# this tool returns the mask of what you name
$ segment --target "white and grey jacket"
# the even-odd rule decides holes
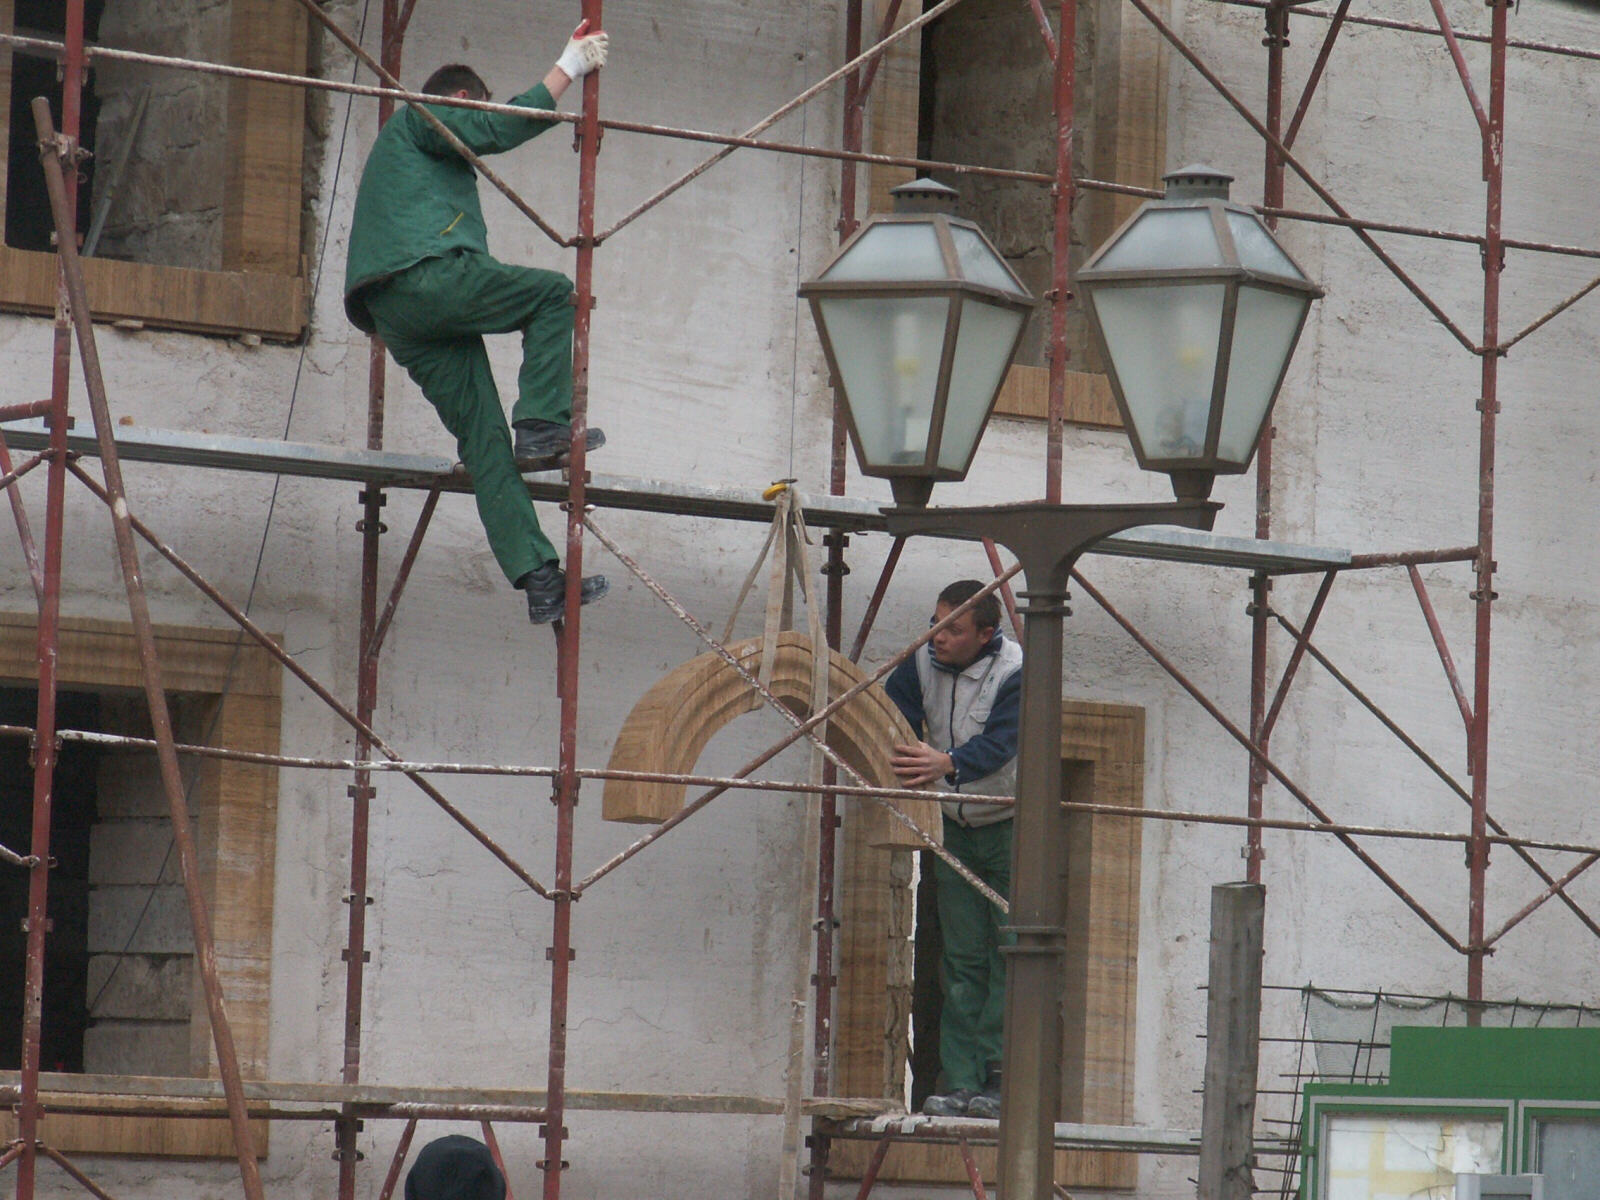
[[[962,794],[1012,796],[1015,791],[1020,708],[1022,648],[997,632],[972,664],[958,671],[938,662],[926,644],[891,674],[885,685],[888,694],[923,741],[950,754],[957,770],[936,787],[943,791]],[[951,799],[941,802],[947,816],[965,826],[989,825],[1011,818],[1012,809]]]

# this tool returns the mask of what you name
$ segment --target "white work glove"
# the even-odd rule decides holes
[[[587,34],[588,20],[578,26],[555,65],[574,81],[605,65],[609,48],[609,35],[603,31]]]

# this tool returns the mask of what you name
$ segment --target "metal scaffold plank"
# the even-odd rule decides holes
[[[471,479],[448,457],[163,430],[119,428],[115,442],[122,460],[338,480],[412,489],[471,492]],[[1111,536],[1090,553],[1265,571],[1272,574],[1330,570],[1351,566],[1351,551],[1153,527]],[[715,487],[611,475],[591,475],[584,498],[598,507],[769,523],[773,505],[760,497],[765,484],[745,488]],[[864,499],[801,493],[808,525],[857,532],[881,532],[886,529],[880,504]],[[0,424],[7,443],[21,449],[42,449],[48,445],[48,434],[40,420]],[[525,476],[533,498],[559,503],[567,498],[567,481],[562,471],[544,471]],[[68,448],[87,457],[99,453],[93,437],[71,433]]]

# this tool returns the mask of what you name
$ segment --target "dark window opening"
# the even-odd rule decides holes
[[[88,1013],[90,831],[97,817],[96,753],[81,743],[64,743],[56,767],[51,818],[51,854],[58,864],[50,873],[47,912],[51,927],[47,935],[43,1001],[46,1016],[40,1062],[46,1071],[82,1072]],[[28,913],[30,871],[8,868],[0,874],[0,977],[19,983],[0,990],[0,1029],[22,1031],[27,933],[22,929]],[[22,854],[30,853],[33,775],[27,741],[9,738],[0,742],[0,843]],[[58,693],[58,725],[63,728],[100,729],[100,700],[94,694],[64,692]],[[0,723],[32,727],[37,717],[37,692],[33,689],[0,688]],[[0,1041],[0,1069],[20,1070],[21,1039],[12,1036]]]
[[[59,131],[62,119],[62,84],[60,63],[53,57],[39,57],[30,51],[16,50],[12,55],[10,78],[9,128],[5,218],[5,244],[17,249],[50,251],[54,225],[38,150],[38,135],[31,108],[33,99],[42,95],[49,100],[53,122]],[[18,0],[15,9],[15,30],[18,35],[58,41],[65,37],[65,6],[57,0]],[[89,158],[80,167],[78,232],[81,239],[87,234],[93,202],[95,159]],[[84,88],[81,118],[81,144],[88,150],[93,151],[101,104],[92,86]],[[89,0],[85,5],[85,39],[96,40],[105,0]]]
[[[90,154],[80,167],[77,232],[84,256],[214,271],[224,268],[224,205],[229,173],[229,80],[215,75],[103,59],[88,70],[82,94],[81,143]],[[6,194],[6,245],[22,250],[49,251],[53,224],[39,160],[31,104],[35,96],[48,96],[58,129],[61,121],[62,85],[59,59],[19,49],[12,54]],[[85,39],[105,46],[191,59],[227,62],[230,54],[231,0],[131,0],[112,6],[93,0],[86,10]],[[15,23],[18,33],[58,41],[64,37],[63,5],[36,1],[18,6]]]
[[[49,876],[41,1063],[44,1070],[135,1075],[188,1075],[196,1058],[193,1040],[193,940],[175,855],[165,795],[153,751],[93,746],[67,739],[61,745],[52,797],[51,854],[56,863]],[[57,728],[150,737],[150,726],[143,696],[119,691],[58,693]],[[27,742],[6,738],[0,748],[0,843],[27,854],[31,840],[33,773]],[[24,978],[29,874],[23,870],[0,872],[0,979]],[[0,687],[0,723],[32,726],[36,720],[37,690]],[[203,732],[204,703],[198,698],[174,695],[168,698],[179,740],[192,741]],[[22,987],[0,989],[0,1028],[22,1029]],[[0,1069],[20,1068],[20,1041],[0,1041]]]

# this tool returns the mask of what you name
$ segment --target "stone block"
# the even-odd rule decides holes
[[[101,1021],[91,1025],[84,1036],[84,1070],[91,1073],[168,1076],[182,1076],[191,1074],[188,1021]]]
[[[193,956],[101,954],[90,957],[88,967],[88,995],[93,1005],[90,1016],[96,1022],[120,1019],[144,1021],[187,1021],[192,1013],[193,977]]]
[[[102,755],[99,766],[97,809],[102,819],[125,817],[152,817],[165,815],[169,810],[154,752],[132,751],[113,751]]]
[[[97,888],[91,894],[88,942],[89,953],[192,954],[194,946],[186,901],[182,887],[160,886],[155,888],[117,885]]]
[[[176,851],[172,849],[173,839],[170,819],[163,816],[103,820],[90,830],[90,880],[98,886],[129,885],[179,884],[181,879]]]

